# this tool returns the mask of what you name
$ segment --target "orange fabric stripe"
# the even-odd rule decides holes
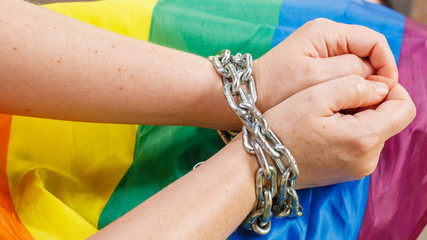
[[[15,211],[10,192],[6,169],[7,159],[7,154],[9,141],[12,116],[0,114],[0,239],[34,239],[21,222],[16,212]]]

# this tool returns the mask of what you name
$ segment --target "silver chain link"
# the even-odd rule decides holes
[[[278,218],[290,216],[302,216],[303,209],[299,202],[298,196],[295,190],[295,185],[299,172],[294,158],[290,152],[268,126],[267,122],[260,111],[255,106],[257,99],[257,95],[254,80],[252,76],[252,56],[247,53],[243,55],[239,53],[234,56],[232,56],[229,50],[223,50],[216,55],[208,58],[213,64],[217,72],[222,76],[224,87],[224,94],[227,102],[232,111],[237,115],[243,124],[242,131],[244,149],[249,153],[255,156],[260,167],[257,172],[256,177],[256,194],[258,202],[256,206],[244,221],[243,226],[247,229],[263,235],[267,234],[271,228],[271,218],[273,214]],[[225,143],[228,143],[237,133],[219,130],[218,132]],[[276,168],[268,163],[265,153],[270,157],[277,167],[281,175],[280,182]]]

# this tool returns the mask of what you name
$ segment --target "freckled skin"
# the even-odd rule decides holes
[[[0,58],[0,113],[82,121],[159,125],[186,125],[222,129],[240,129],[241,124],[229,108],[224,98],[221,79],[208,59],[115,34],[59,15],[22,1],[0,0],[0,18],[8,24],[1,24],[0,51],[4,57]],[[365,29],[334,24],[324,21],[309,24],[259,60],[255,60],[253,74],[258,87],[261,110],[279,137],[284,136],[300,167],[301,173],[297,186],[309,187],[325,185],[352,178],[353,168],[337,171],[342,161],[340,151],[352,151],[351,146],[343,147],[339,140],[327,141],[315,135],[323,128],[317,122],[306,117],[308,112],[318,111],[323,116],[338,110],[327,107],[340,105],[335,102],[320,109],[321,104],[312,104],[309,100],[315,91],[323,97],[349,97],[339,91],[333,91],[343,80],[337,81],[331,86],[332,79],[341,78],[350,74],[360,74],[362,78],[378,72],[397,77],[397,69],[391,51],[386,52],[386,41]],[[254,177],[259,167],[256,160],[243,149],[241,134],[201,166],[176,181],[115,222],[97,233],[96,239],[128,239],[142,236],[149,239],[224,239],[239,225],[256,204],[255,185]],[[313,46],[312,51],[319,51],[316,47],[320,44],[332,52],[340,50],[342,46],[331,35],[349,36],[350,43],[344,42],[344,47],[352,46],[360,56],[370,55],[369,59],[382,68],[365,76],[367,66],[362,66],[359,58],[335,57],[333,61],[327,58],[322,58],[315,62],[307,60],[309,46]],[[408,116],[402,101],[390,101],[390,111],[384,111],[377,126],[387,132],[387,122],[395,123],[403,116]],[[63,60],[61,67],[51,67],[56,58]],[[305,93],[297,94],[313,84],[318,84]],[[121,66],[127,74],[117,73],[117,66]],[[329,129],[341,125],[331,123],[325,126]],[[341,67],[342,59],[346,62],[351,68]],[[26,22],[32,26],[22,31],[22,27]],[[21,48],[19,52],[10,53],[13,47]],[[25,111],[30,106],[38,106],[30,112]],[[305,70],[319,77],[303,74]],[[288,120],[296,124],[287,128]],[[91,54],[95,49],[100,49],[98,54]],[[127,92],[115,94],[125,88]],[[343,35],[330,33],[342,31]],[[384,132],[384,138],[392,133]],[[317,55],[328,55],[326,51]],[[390,67],[394,70],[386,73]],[[304,42],[300,39],[311,39]]]

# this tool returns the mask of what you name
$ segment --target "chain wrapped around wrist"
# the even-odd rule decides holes
[[[252,56],[247,53],[243,55],[239,53],[234,56],[232,56],[229,50],[223,50],[216,55],[208,58],[213,64],[217,72],[222,76],[224,87],[224,94],[227,102],[232,111],[237,115],[243,124],[242,131],[244,149],[249,153],[255,155],[260,168],[258,169],[255,180],[257,202],[256,206],[246,218],[243,225],[246,229],[255,231],[256,233],[264,235],[270,231],[271,227],[271,218],[273,214],[279,218],[290,216],[302,216],[303,209],[299,202],[298,196],[295,190],[296,178],[300,175],[294,158],[290,152],[281,142],[268,125],[266,120],[261,113],[255,106],[257,99],[257,95],[254,80],[252,76]],[[218,131],[225,143],[228,143],[236,133],[225,131]],[[266,155],[274,162],[275,166],[270,165],[267,160]],[[278,169],[281,176],[279,180],[277,169]],[[282,163],[286,162],[286,166]]]

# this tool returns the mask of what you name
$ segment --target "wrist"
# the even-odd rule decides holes
[[[258,99],[256,105],[257,107],[262,113],[269,109],[266,105],[265,103],[266,99],[264,93],[265,77],[263,76],[264,72],[262,72],[262,57],[253,61],[253,66],[252,75],[254,79],[256,88],[257,90]]]
[[[230,51],[226,49],[219,52],[217,55],[209,57],[217,72],[223,77],[224,93],[226,100],[233,112],[237,115],[244,125],[242,129],[242,141],[244,149],[249,153],[255,156],[259,167],[255,177],[256,187],[256,194],[258,201],[256,206],[247,217],[243,224],[245,229],[254,231],[259,234],[265,235],[271,230],[271,218],[273,214],[278,217],[297,216],[302,216],[303,210],[299,203],[298,196],[295,190],[295,181],[299,174],[298,168],[292,155],[288,149],[282,144],[280,140],[268,126],[267,122],[259,109],[255,107],[258,97],[256,86],[253,76],[254,65],[251,54],[244,54],[238,53],[232,56]],[[278,182],[277,175],[278,170],[283,174],[282,178]],[[258,61],[255,72],[258,77],[260,75]],[[271,165],[266,160],[271,157],[275,164]],[[282,159],[286,159],[287,167],[284,166]]]
[[[222,77],[215,69],[207,58],[203,58],[203,67],[200,72],[202,81],[200,88],[202,89],[199,93],[199,101],[195,103],[199,109],[199,116],[202,116],[198,120],[202,127],[224,130],[236,130],[240,131],[242,124],[230,108],[224,96],[224,87]]]
[[[192,93],[191,105],[185,110],[186,114],[186,125],[196,126],[200,127],[216,129],[223,129],[232,130],[241,128],[241,124],[237,117],[232,112],[229,108],[223,94],[223,84],[221,75],[217,73],[211,62],[205,58],[197,56],[197,64],[192,64],[190,71],[191,71]]]

